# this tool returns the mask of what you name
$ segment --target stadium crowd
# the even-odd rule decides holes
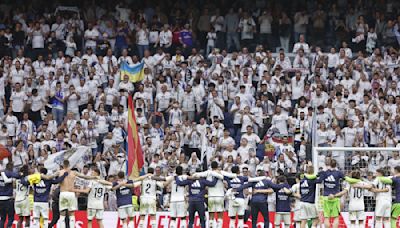
[[[143,173],[154,169],[154,177],[169,177],[179,165],[188,174],[207,170],[214,161],[225,172],[237,166],[246,176],[253,177],[262,169],[271,179],[283,175],[295,183],[293,174],[305,172],[312,159],[310,145],[344,147],[400,147],[400,2],[363,0],[355,1],[235,1],[227,5],[227,1],[144,1],[138,5],[132,1],[81,1],[68,1],[69,5],[75,2],[77,7],[62,7],[61,3],[46,3],[42,9],[43,1],[35,0],[25,5],[0,3],[0,143],[11,152],[11,156],[0,161],[0,171],[12,162],[15,172],[26,165],[39,171],[50,154],[84,145],[92,149],[91,162],[77,166],[82,175],[90,175],[96,169],[101,177],[112,182],[120,171],[126,172],[127,105],[128,97],[133,95],[137,125],[145,162]],[[320,169],[324,170],[335,160],[342,171],[360,170],[363,178],[372,180],[377,170],[385,167],[390,172],[400,165],[399,152],[334,152],[320,153],[317,159]],[[144,79],[136,83],[130,82],[129,76],[120,74],[119,67],[123,61],[134,67],[144,61]],[[157,210],[168,210],[171,189],[158,187]],[[105,210],[117,210],[116,193],[109,191]],[[367,210],[374,210],[373,206],[367,204]],[[275,197],[268,197],[268,201],[275,201]]]

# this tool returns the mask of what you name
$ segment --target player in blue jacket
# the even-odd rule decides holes
[[[257,228],[258,213],[261,213],[264,219],[264,226],[265,228],[269,227],[269,217],[268,204],[267,200],[269,195],[275,191],[271,188],[275,185],[268,179],[266,178],[257,182],[250,182],[246,184],[241,188],[238,189],[238,191],[247,188],[252,188],[252,197],[250,201],[251,212],[252,222],[252,227]],[[264,170],[257,170],[257,175],[261,177],[261,176],[265,176]]]
[[[281,175],[277,177],[277,184],[273,184],[272,187],[276,194],[276,210],[274,222],[276,228],[279,228],[282,222],[283,221],[285,225],[284,227],[289,227],[291,223],[291,215],[290,217],[291,209],[291,203],[290,194],[291,196],[290,186],[287,182],[286,177]]]
[[[217,181],[217,180],[214,176],[211,182],[205,179],[194,180],[184,179],[185,180],[178,178],[175,183],[179,186],[189,186],[189,209],[188,207],[189,215],[189,224],[188,228],[192,228],[194,224],[194,219],[196,211],[197,212],[200,218],[201,227],[204,228],[206,227],[205,214],[205,208],[204,204],[205,200],[204,196],[206,192],[206,187],[212,187],[216,185]]]
[[[49,214],[49,207],[50,191],[53,184],[57,184],[63,181],[64,179],[68,174],[68,172],[65,172],[62,176],[52,179],[44,179],[42,178],[39,183],[33,185],[33,191],[34,189],[33,197],[34,195],[33,212],[33,219],[35,224],[38,225],[41,216],[43,219],[44,224],[48,224]],[[47,169],[45,168],[41,168],[40,171],[41,175],[46,175],[47,173]]]
[[[9,162],[6,166],[6,170],[5,171],[1,173],[0,180],[0,227],[4,227],[5,222],[8,216],[8,222],[6,226],[7,228],[12,226],[14,219],[15,210],[14,206],[13,191],[13,179],[11,178],[19,179],[20,175],[19,174],[12,171],[13,169],[13,164]]]

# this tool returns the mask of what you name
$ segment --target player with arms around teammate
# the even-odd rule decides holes
[[[383,169],[378,169],[376,172],[376,177],[374,181],[373,182],[373,188],[370,190],[375,193],[376,202],[375,213],[375,227],[382,227],[382,225],[386,228],[390,227],[391,208],[392,194],[392,189],[390,184],[384,182],[384,175],[385,175],[387,171]]]
[[[154,169],[150,167],[149,166],[147,173],[149,174],[140,182],[141,186],[140,207],[140,227],[144,227],[144,224],[145,216],[148,215],[150,216],[150,227],[155,228],[156,224],[155,223],[155,218],[157,207],[157,186],[161,188],[163,188],[162,182],[158,182],[157,180],[153,179],[152,175],[154,174]]]
[[[365,211],[364,198],[364,192],[367,189],[371,189],[372,185],[361,181],[361,175],[359,171],[353,171],[351,174],[351,178],[354,181],[350,181],[348,177],[345,177],[346,182],[345,187],[343,191],[335,195],[334,197],[339,197],[347,193],[349,198],[349,219],[351,223],[350,228],[361,228],[365,227],[364,220],[365,222],[365,216],[364,209]]]
[[[224,210],[224,198],[225,194],[224,190],[223,175],[219,174],[218,163],[215,161],[211,161],[211,169],[204,172],[196,173],[192,176],[197,177],[206,177],[209,182],[215,177],[217,177],[217,181],[216,185],[208,188],[208,201],[209,223],[209,227],[218,228],[222,228],[222,218]],[[217,214],[217,221],[215,221],[215,217]]]
[[[98,179],[98,177],[84,175],[70,169],[70,165],[68,160],[63,160],[63,168],[60,172],[60,176],[64,175],[64,173],[69,173],[65,177],[60,184],[59,210],[61,215],[60,218],[61,223],[60,226],[61,228],[65,228],[66,224],[65,223],[65,219],[66,213],[68,213],[69,219],[69,227],[75,227],[75,216],[74,214],[77,209],[77,199],[75,193],[75,181],[76,177],[89,180],[92,179]]]
[[[250,182],[258,182],[267,178],[264,176],[250,178],[247,176],[240,176],[240,170],[238,166],[235,166],[231,168],[232,175],[231,173],[230,175],[225,172],[221,172],[224,176],[224,180],[226,181],[228,188],[226,195],[228,199],[228,214],[230,218],[230,227],[235,227],[236,214],[238,217],[238,228],[242,228],[244,225],[244,217],[247,205],[244,194],[242,186]]]
[[[261,213],[264,219],[264,228],[269,227],[269,218],[268,203],[267,198],[268,200],[268,194],[274,193],[272,187],[273,183],[269,180],[265,178],[265,179],[261,180],[257,182],[249,182],[237,190],[240,191],[247,188],[252,188],[252,197],[250,201],[251,212],[252,222],[252,227],[255,228],[257,227],[258,214]],[[265,175],[264,170],[259,169],[261,170],[257,170],[257,177],[264,177]]]
[[[103,228],[103,222],[102,224],[104,209],[104,196],[105,192],[111,189],[113,183],[103,180],[99,179],[90,181],[88,188],[82,190],[78,189],[74,191],[88,194],[87,214],[88,222],[88,228],[92,228],[92,222],[95,217],[100,228]],[[97,168],[92,168],[92,176],[96,177],[100,177],[100,170]]]
[[[170,176],[166,178],[166,182],[165,185],[171,184],[170,210],[171,221],[170,226],[171,228],[185,228],[186,226],[186,222],[185,220],[187,213],[185,198],[186,193],[185,186],[180,186],[177,184],[177,180],[183,181],[184,180],[183,169],[181,166],[177,166],[175,171],[176,175],[177,176]],[[178,227],[178,223],[177,219],[179,218],[180,220],[180,226]]]
[[[188,228],[193,228],[194,223],[195,213],[197,212],[200,219],[201,228],[206,228],[205,213],[205,208],[204,203],[205,199],[204,196],[206,192],[206,187],[211,187],[216,186],[217,180],[214,176],[211,181],[206,179],[192,180],[181,178],[176,179],[177,186],[189,186],[189,205],[188,209],[189,213],[189,223]]]
[[[13,187],[13,178],[19,179],[20,175],[12,171],[13,169],[13,164],[9,162],[6,166],[6,170],[5,171],[1,173],[0,180],[0,227],[4,227],[5,222],[8,217],[8,222],[6,226],[7,228],[11,228],[12,225],[14,220],[14,216],[15,210],[14,210]]]
[[[33,185],[34,193],[33,216],[35,227],[39,227],[40,226],[39,221],[41,216],[43,219],[43,223],[45,228],[48,226],[49,212],[49,197],[51,188],[53,184],[57,184],[64,180],[65,178],[68,174],[67,172],[63,172],[61,176],[57,177],[56,179],[52,179],[52,177],[47,179],[42,178],[38,183]],[[47,169],[45,168],[41,168],[40,170],[40,174],[42,175],[46,175],[47,173]]]
[[[132,197],[133,193],[132,189],[136,187],[140,186],[140,182],[134,182],[142,180],[148,176],[149,175],[142,176],[135,180],[126,180],[125,177],[125,173],[121,171],[117,175],[117,181],[112,183],[112,190],[116,192],[118,211],[118,215],[123,225],[123,228],[132,227],[133,225],[133,212]],[[127,224],[127,220],[129,217],[129,225]]]
[[[289,228],[291,223],[291,202],[290,197],[291,193],[290,189],[290,185],[288,184],[285,176],[282,175],[277,177],[277,184],[272,184],[272,188],[276,193],[276,210],[274,222],[275,223],[275,227],[277,228],[281,227],[281,223],[283,222],[284,224],[283,228]]]
[[[323,185],[323,210],[325,227],[327,228],[329,227],[338,228],[339,224],[340,206],[340,197],[335,197],[336,194],[340,193],[341,182],[340,181],[344,178],[344,174],[336,168],[337,166],[336,160],[331,159],[330,167],[328,170],[319,172],[319,177],[321,181],[322,179]],[[333,218],[333,223],[330,227],[330,219]]]
[[[22,175],[21,179],[16,179],[15,184],[15,212],[18,216],[19,218],[17,226],[18,228],[22,228],[23,227],[23,223],[25,220],[25,227],[30,227],[30,211],[29,190],[29,183],[27,179],[28,179],[29,169],[27,165],[23,165],[20,169],[20,172]]]
[[[322,181],[314,174],[314,167],[311,165],[307,167],[307,172],[301,180],[300,183],[300,189],[299,218],[301,221],[301,228],[306,228],[307,221],[311,219],[312,221],[312,228],[316,228],[319,221],[316,207],[315,203],[316,193],[316,185]]]

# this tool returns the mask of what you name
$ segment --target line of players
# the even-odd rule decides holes
[[[18,227],[22,227],[25,220],[25,227],[29,227],[30,210],[28,197],[29,191],[28,185],[32,185],[34,198],[33,213],[34,227],[39,227],[39,217],[44,218],[44,224],[48,225],[49,204],[48,204],[51,185],[60,183],[61,188],[60,199],[61,225],[65,227],[64,221],[67,209],[69,216],[69,227],[74,227],[75,220],[73,213],[77,208],[76,192],[83,192],[88,194],[88,226],[92,228],[92,221],[95,217],[101,228],[104,208],[104,194],[111,189],[116,192],[118,211],[118,215],[124,227],[133,227],[133,216],[134,212],[132,202],[133,188],[141,186],[140,207],[140,227],[144,227],[146,214],[150,216],[150,226],[155,227],[155,218],[157,202],[157,187],[164,188],[171,185],[170,207],[171,219],[170,227],[186,228],[186,215],[190,218],[188,228],[193,227],[195,212],[199,215],[201,227],[206,227],[205,205],[206,195],[208,199],[209,227],[222,228],[222,215],[225,210],[224,203],[228,198],[228,214],[230,218],[230,227],[242,227],[249,216],[249,208],[252,219],[252,227],[256,227],[258,214],[262,213],[264,221],[264,227],[269,227],[268,204],[268,195],[276,192],[276,207],[275,226],[279,227],[282,222],[288,228],[291,222],[290,213],[294,211],[294,220],[297,227],[307,227],[307,222],[312,219],[312,227],[317,227],[319,223],[315,197],[317,184],[323,184],[323,211],[325,227],[338,227],[338,219],[340,212],[340,198],[347,193],[349,200],[349,218],[351,222],[351,227],[364,227],[364,191],[368,190],[376,193],[376,227],[396,227],[395,222],[400,214],[400,167],[395,167],[394,177],[384,177],[385,170],[377,170],[376,177],[372,185],[361,181],[359,171],[353,171],[350,177],[345,177],[343,173],[335,168],[337,163],[333,160],[329,169],[315,175],[312,165],[308,166],[305,174],[296,178],[297,183],[290,187],[284,176],[277,177],[275,183],[266,176],[262,170],[257,170],[257,177],[251,178],[241,173],[239,167],[232,167],[231,173],[220,170],[217,162],[211,162],[211,170],[196,173],[191,176],[184,174],[182,167],[177,166],[175,175],[164,178],[152,176],[154,169],[149,168],[147,174],[134,180],[127,180],[123,172],[119,173],[114,183],[99,179],[100,173],[95,167],[92,171],[92,176],[86,176],[70,170],[68,161],[65,161],[62,169],[54,175],[47,175],[47,170],[42,168],[39,174],[34,174],[25,166],[21,168],[19,173],[12,172],[12,166],[8,165],[6,170],[0,174],[0,227],[4,227],[5,217],[14,218],[9,213],[15,205],[15,213],[19,216]],[[90,179],[90,183],[87,189],[76,189],[74,185],[75,177]],[[392,205],[392,186],[397,191]],[[295,207],[291,207],[291,197],[295,197]],[[13,180],[15,184],[15,201],[13,197]],[[344,188],[341,188],[341,180],[345,180]],[[9,219],[7,227],[11,227],[12,219]],[[239,220],[236,225],[236,215]],[[41,181],[35,182],[35,178]]]

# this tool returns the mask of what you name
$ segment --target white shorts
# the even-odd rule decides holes
[[[151,197],[141,197],[140,200],[140,215],[148,215],[146,214],[155,215],[156,213],[156,208],[157,204],[156,199],[155,199]]]
[[[349,220],[352,221],[365,220],[365,212],[363,211],[349,211]]]
[[[89,221],[92,220],[94,219],[92,218],[96,218],[97,220],[101,220],[103,219],[103,215],[104,209],[96,209],[88,208],[87,211],[87,217]]]
[[[39,219],[42,215],[43,219],[48,219],[49,217],[49,204],[46,202],[34,202],[33,205],[33,218]]]
[[[391,216],[391,202],[386,201],[382,200],[377,200],[376,205],[375,212],[375,216],[380,217],[390,218]]]
[[[187,213],[187,209],[186,204],[183,200],[182,202],[170,202],[170,216],[173,218],[182,218],[186,217]]]
[[[29,198],[25,198],[27,199],[21,201],[15,202],[15,214],[17,214],[19,216],[30,216],[30,203]]]
[[[300,216],[300,210],[299,205],[297,205],[293,210],[293,221],[297,222],[301,221]],[[300,203],[296,203],[298,204]]]
[[[291,217],[290,212],[276,212],[275,215],[274,221],[276,226],[281,224],[282,220],[283,221],[285,225],[290,225],[291,223]]]
[[[133,217],[133,211],[134,213],[133,206],[131,205],[127,206],[125,206],[118,208],[118,215],[121,220],[127,219],[129,217]]]
[[[69,212],[76,211],[77,209],[77,199],[74,192],[60,192],[59,203],[59,211],[61,211],[68,210]]]
[[[208,212],[224,212],[224,197],[210,197],[209,195],[208,200]]]
[[[228,211],[228,216],[231,217],[236,217],[236,215],[240,216],[244,216],[245,210],[247,205],[246,204],[244,199],[242,198],[237,198],[229,200]]]
[[[304,202],[300,202],[299,204],[300,208],[300,212],[299,217],[300,220],[305,220],[317,218],[318,216],[315,204]]]

